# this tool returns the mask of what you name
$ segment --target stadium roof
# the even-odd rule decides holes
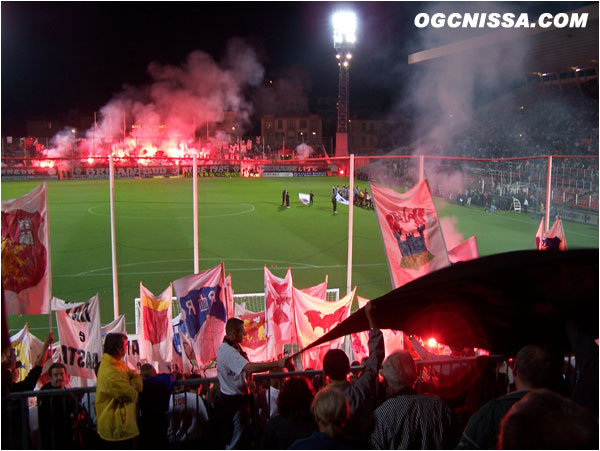
[[[442,59],[454,56],[467,55],[474,56],[498,49],[499,54],[509,54],[510,49],[516,45],[528,49],[523,62],[525,71],[529,73],[534,72],[544,73],[563,72],[576,67],[587,68],[598,65],[599,43],[598,4],[567,12],[567,14],[578,13],[588,13],[588,20],[585,28],[557,28],[553,26],[545,29],[539,28],[517,28],[501,30],[451,44],[422,51],[409,55],[408,60],[409,64],[423,64],[434,65]]]

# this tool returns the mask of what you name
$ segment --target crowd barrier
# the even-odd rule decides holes
[[[56,398],[64,404],[69,397],[74,397],[79,400],[79,415],[73,419],[76,425],[75,430],[82,450],[95,447],[85,442],[87,437],[95,437],[95,422],[86,420],[86,424],[77,424],[84,418],[90,418],[83,406],[92,406],[95,393],[95,386],[89,387],[12,393],[2,400],[2,448],[40,449],[40,420],[37,407],[40,399]],[[461,374],[472,374],[475,365],[476,357],[468,358],[448,358],[444,360],[417,361],[418,380],[415,387],[418,391],[445,396],[435,388],[443,386],[443,377],[452,378]],[[213,393],[208,386],[218,382],[217,377],[211,378],[200,378],[176,381],[171,396],[174,401],[177,394],[193,386],[192,392],[204,394],[203,402],[210,416],[212,412]],[[305,376],[311,380],[316,391],[322,386],[325,379],[322,370],[309,370],[305,371],[254,374],[253,379],[257,387],[268,387],[272,379],[280,379],[296,376]],[[55,444],[59,439],[55,424],[61,422],[54,416],[49,417],[49,428],[51,436],[45,438],[52,443],[51,448],[56,449]],[[508,372],[508,365],[504,356],[490,356],[496,363],[496,376]],[[200,424],[205,421],[198,403],[195,407],[195,419]],[[265,393],[269,409],[272,401],[269,389]],[[353,373],[358,373],[363,369],[362,365],[350,368]],[[182,397],[183,403],[187,409],[188,397]],[[173,435],[167,438],[171,443],[176,441]],[[187,442],[188,438],[184,436],[182,441]],[[467,390],[468,386],[462,386],[462,390]],[[180,441],[178,445],[186,445]]]

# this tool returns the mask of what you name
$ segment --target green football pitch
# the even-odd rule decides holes
[[[222,179],[216,178],[200,179],[198,183],[200,269],[204,270],[224,261],[226,273],[231,273],[234,293],[263,292],[263,268],[265,264],[277,276],[282,277],[291,266],[295,287],[303,288],[320,283],[329,275],[329,288],[340,288],[340,295],[345,294],[347,267],[348,207],[338,204],[338,215],[332,215],[331,186],[348,184],[348,178],[306,177],[300,178]],[[119,307],[119,312],[126,314],[128,333],[134,333],[134,298],[139,297],[139,281],[158,295],[174,280],[193,273],[192,179],[151,179],[122,179],[115,182],[115,198]],[[113,307],[108,180],[86,181],[48,181],[53,295],[70,303],[84,301],[99,292],[102,324],[113,320]],[[476,206],[461,207],[435,198],[439,215],[454,227],[465,238],[476,235],[481,256],[521,249],[533,249],[540,216],[497,211],[490,215]],[[374,211],[354,208],[354,227],[352,282],[360,296],[373,299],[391,290],[390,276]],[[564,228],[569,248],[598,248],[598,228],[565,221]],[[48,326],[48,315],[9,316],[9,327],[13,333],[27,321],[34,335],[43,336]],[[11,199],[24,194],[41,182],[2,182],[1,199]],[[298,199],[298,192],[308,193],[312,190],[315,196],[313,207],[305,206]],[[286,186],[290,193],[290,209],[281,206],[282,191]],[[365,182],[357,181],[358,186],[364,188]]]

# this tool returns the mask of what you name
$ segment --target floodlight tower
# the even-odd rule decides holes
[[[336,143],[335,156],[348,156],[348,121],[349,117],[348,113],[349,105],[349,72],[350,62],[352,58],[352,51],[356,42],[356,15],[352,12],[344,11],[333,14],[333,32],[334,46],[339,67],[338,108]]]

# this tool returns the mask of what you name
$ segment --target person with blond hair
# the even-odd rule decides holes
[[[350,412],[350,408],[345,396],[341,391],[333,387],[327,387],[318,392],[313,401],[311,408],[314,417],[318,427],[318,431],[313,432],[308,438],[296,441],[289,449],[307,450],[316,449],[366,449],[368,444],[346,437],[343,432],[344,427],[349,418]]]

